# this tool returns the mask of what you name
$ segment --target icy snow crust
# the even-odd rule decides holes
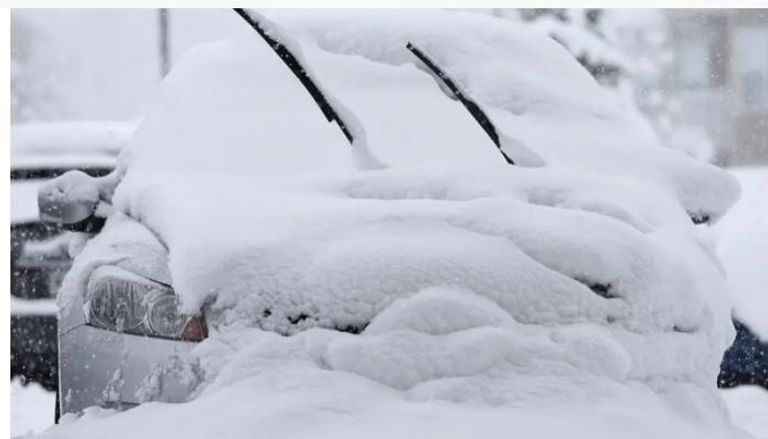
[[[387,168],[356,172],[349,146],[336,128],[327,124],[297,81],[255,34],[199,47],[186,55],[169,75],[157,106],[144,120],[120,164],[125,175],[113,198],[116,211],[103,232],[86,246],[63,286],[63,305],[79,292],[98,262],[123,259],[110,231],[136,229],[138,220],[167,246],[171,281],[188,312],[206,306],[213,334],[192,353],[206,375],[192,402],[176,406],[152,403],[106,419],[95,410],[48,433],[68,437],[98,437],[106,432],[130,431],[132,436],[237,437],[429,437],[736,437],[714,385],[721,355],[733,336],[723,274],[705,233],[691,225],[689,212],[719,218],[738,197],[738,184],[724,172],[661,147],[622,114],[592,79],[557,43],[488,17],[445,12],[272,11],[268,15],[295,35],[318,81],[358,117],[369,147]],[[447,99],[404,48],[409,39],[436,58],[487,110],[501,131],[541,156],[547,164],[540,168],[509,167],[461,105]],[[132,231],[129,245],[152,246],[152,234]]]

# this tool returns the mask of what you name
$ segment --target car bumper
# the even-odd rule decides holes
[[[112,332],[81,324],[59,334],[59,376],[61,413],[78,412],[92,405],[111,408],[126,409],[146,401],[182,402],[186,400],[197,384],[196,372],[181,359],[196,343],[160,339]]]

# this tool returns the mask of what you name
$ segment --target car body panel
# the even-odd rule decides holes
[[[194,347],[194,343],[146,337],[113,332],[89,326],[83,323],[59,335],[59,377],[61,413],[79,412],[87,407],[95,405],[120,409],[128,408],[148,400],[171,402],[181,402],[186,400],[197,382],[193,375],[185,374],[174,368],[180,357]]]
[[[165,339],[115,332],[87,325],[85,317],[84,303],[88,282],[94,270],[105,266],[114,265],[137,275],[170,282],[167,272],[167,251],[148,229],[138,221],[122,215],[110,219],[102,231],[87,243],[83,251],[79,254],[65,280],[59,302],[61,308],[59,326],[59,381],[61,413],[78,412],[93,405],[121,409],[129,408],[145,401],[181,402],[186,400],[199,382],[194,366],[184,361],[186,355],[197,343]]]

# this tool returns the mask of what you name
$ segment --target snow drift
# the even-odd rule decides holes
[[[728,284],[735,315],[750,327],[753,332],[762,340],[768,340],[768,275],[765,268],[768,263],[768,203],[765,198],[768,191],[768,168],[742,168],[733,170],[743,187],[743,196],[729,214],[716,228],[718,247],[718,253],[722,259],[728,275]]]
[[[80,292],[91,268],[117,251],[106,233],[131,218],[149,228],[168,249],[170,276],[186,310],[206,308],[212,333],[188,359],[198,363],[205,379],[191,403],[179,405],[147,404],[113,417],[95,409],[48,432],[51,436],[92,437],[124,431],[143,437],[243,437],[261,434],[270,437],[472,437],[736,437],[714,386],[720,359],[733,336],[723,274],[704,231],[693,226],[690,216],[718,219],[738,197],[738,184],[724,172],[663,148],[635,125],[557,43],[500,20],[452,12],[273,11],[268,14],[295,36],[318,81],[360,119],[371,152],[389,166],[380,170],[356,171],[342,134],[327,124],[297,81],[255,34],[202,46],[187,54],[168,77],[155,108],[145,117],[120,165],[125,174],[112,200],[118,212],[79,257],[64,286],[62,303]],[[447,99],[404,47],[411,40],[436,58],[488,111],[500,130],[540,156],[547,165],[540,168],[509,167],[461,105]]]

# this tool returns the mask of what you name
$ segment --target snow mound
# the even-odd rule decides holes
[[[743,385],[736,388],[723,390],[723,396],[730,410],[735,423],[745,430],[751,433],[758,439],[763,439],[768,438],[768,419],[765,415],[768,411],[768,392],[763,387]]]
[[[716,229],[718,253],[722,259],[728,278],[728,284],[735,315],[746,324],[764,341],[768,341],[768,275],[765,268],[768,263],[768,203],[765,198],[768,191],[768,169],[764,168],[733,169],[743,188],[743,196],[724,220],[718,224]]]
[[[622,52],[614,48],[596,33],[585,31],[583,24],[577,24],[567,23],[553,17],[543,16],[528,25],[533,29],[548,35],[566,47],[575,57],[584,59],[592,64],[602,64],[614,66],[630,73],[634,70],[632,61],[628,59]]]
[[[186,312],[206,308],[212,335],[191,354],[206,376],[193,402],[173,407],[154,403],[98,421],[86,419],[61,428],[73,437],[95,437],[109,429],[131,428],[132,435],[159,437],[168,432],[189,437],[240,437],[263,433],[272,437],[423,436],[438,424],[440,437],[580,437],[735,437],[714,386],[721,355],[733,337],[723,275],[706,234],[694,228],[690,216],[720,218],[738,197],[738,184],[723,171],[662,147],[641,131],[557,43],[496,19],[452,12],[276,11],[268,15],[295,35],[317,80],[356,116],[367,135],[367,146],[389,167],[359,172],[341,133],[326,124],[303,89],[257,35],[206,45],[189,52],[169,75],[155,109],[144,119],[120,165],[125,174],[112,199],[118,213],[85,249],[62,288],[63,297],[77,293],[101,258],[120,258],[112,239],[133,220],[143,223],[167,247],[169,276]],[[404,47],[411,40],[436,58],[488,111],[500,129],[543,158],[545,167],[509,167],[465,110],[446,98]]]
[[[24,437],[42,431],[53,423],[52,413],[56,393],[48,391],[36,382],[24,384],[20,378],[14,377],[11,381],[10,390],[11,394],[10,421],[10,437]],[[18,299],[13,298],[12,302]]]

